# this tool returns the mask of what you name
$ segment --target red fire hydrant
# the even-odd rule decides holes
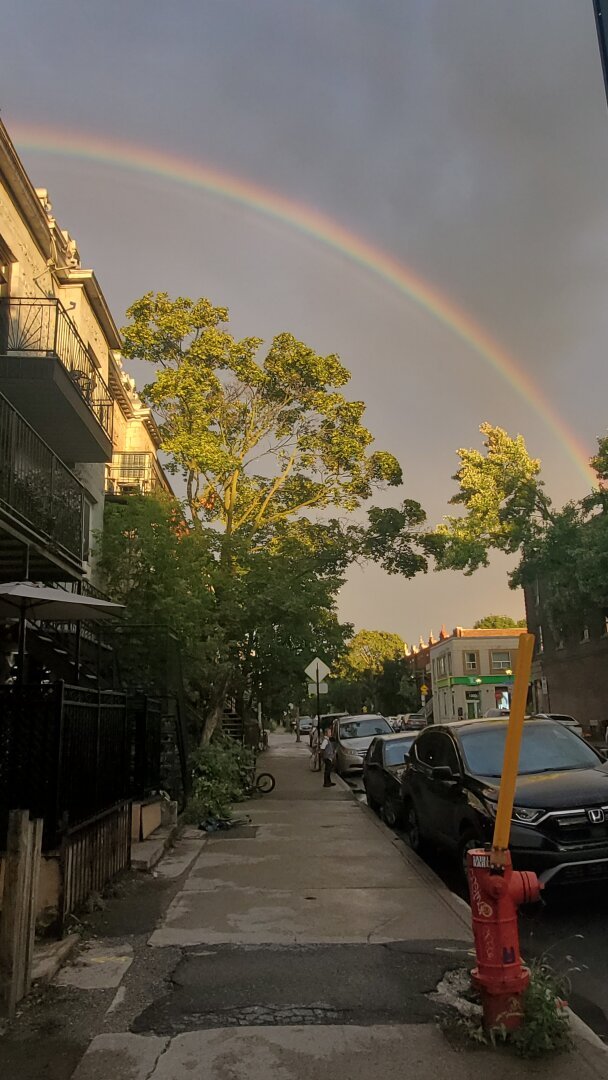
[[[501,855],[503,865],[497,871],[491,867],[490,852],[482,849],[468,851],[468,875],[477,965],[472,974],[473,982],[481,995],[486,1030],[502,1026],[511,1031],[520,1027],[523,1017],[522,996],[529,983],[529,971],[522,965],[519,944],[517,909],[520,904],[539,901],[542,886],[534,872],[513,871],[509,851]]]

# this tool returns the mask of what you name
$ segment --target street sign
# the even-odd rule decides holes
[[[320,683],[330,673],[330,669],[324,661],[317,657],[305,668],[305,673],[311,681],[316,683],[317,677]]]
[[[320,682],[319,684],[318,691],[320,695],[327,694],[328,692],[328,684],[325,682]],[[308,683],[308,692],[309,696],[314,696],[317,692],[317,686],[316,682],[314,683]]]
[[[420,693],[423,697],[428,695],[429,689],[424,683],[420,688]]]

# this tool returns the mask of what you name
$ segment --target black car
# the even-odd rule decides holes
[[[401,778],[405,770],[407,756],[416,737],[415,733],[409,734],[398,734],[376,736],[370,744],[363,762],[363,781],[369,807],[377,812],[381,811],[386,822],[393,827],[401,822],[403,810],[401,795]]]
[[[521,750],[510,843],[514,867],[535,872],[546,886],[608,879],[608,765],[592,747],[557,721],[533,718],[525,721]],[[419,734],[413,746],[402,784],[406,828],[412,848],[419,852],[427,842],[456,854],[465,868],[467,850],[491,842],[498,798],[507,724],[504,720],[474,720],[434,726]]]

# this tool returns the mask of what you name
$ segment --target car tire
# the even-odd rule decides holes
[[[421,833],[417,812],[412,802],[407,802],[404,813],[406,834],[411,849],[417,854],[422,855],[425,848],[425,843]]]
[[[394,798],[388,798],[382,809],[382,815],[385,822],[388,827],[394,829],[398,828],[403,819],[403,809],[399,802]]]

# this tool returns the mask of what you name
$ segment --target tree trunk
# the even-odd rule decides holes
[[[201,746],[204,747],[208,745],[214,733],[221,725],[224,709],[226,696],[232,673],[228,671],[220,678],[214,688],[208,712],[205,721],[201,737]]]

